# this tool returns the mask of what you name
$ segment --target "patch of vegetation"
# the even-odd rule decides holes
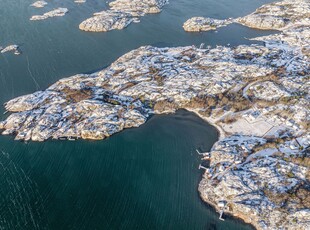
[[[230,115],[230,114],[226,116],[225,116],[223,120],[221,121],[224,123],[229,124],[235,122],[237,119],[238,118],[234,115]]]
[[[262,145],[258,145],[253,148],[253,152],[257,152],[268,148],[277,148],[278,143],[275,141],[271,141],[273,142],[268,142]]]
[[[294,157],[291,159],[291,163],[292,162],[299,165],[309,168],[310,168],[310,157],[306,156],[301,156],[303,157]]]
[[[293,172],[291,171],[290,171],[285,175],[290,178],[294,178],[295,176]]]
[[[157,82],[158,86],[163,86],[164,84],[164,77],[163,76],[155,75],[154,78],[155,81]]]
[[[167,111],[174,110],[178,109],[178,105],[173,102],[173,101],[164,100],[162,101],[156,102],[154,106],[154,110],[157,111],[162,112]]]
[[[70,88],[66,87],[68,88],[64,88],[62,91],[65,95],[66,99],[75,103],[79,102],[83,100],[91,99],[92,97],[92,92],[91,90],[86,88],[87,89],[78,90]]]
[[[309,130],[310,128],[310,121],[306,120],[302,121],[299,123],[299,124],[305,128],[307,130]]]

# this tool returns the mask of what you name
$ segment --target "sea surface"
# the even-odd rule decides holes
[[[213,209],[201,201],[197,189],[202,173],[198,168],[201,160],[194,149],[208,152],[218,137],[217,130],[192,113],[180,109],[175,115],[152,116],[147,123],[139,128],[129,129],[102,141],[48,141],[41,143],[26,143],[14,141],[11,136],[0,136],[0,230],[13,229],[137,229],[230,229],[251,229],[250,226],[231,218],[221,222]],[[79,73],[88,73],[104,68],[126,52],[144,45],[152,45],[157,47],[196,45],[234,45],[254,43],[246,39],[275,32],[273,31],[258,31],[234,24],[217,30],[203,33],[185,33],[181,25],[191,16],[204,16],[222,19],[243,16],[253,11],[261,5],[272,1],[266,0],[170,0],[170,4],[165,6],[161,14],[143,16],[140,23],[131,25],[124,30],[105,33],[86,33],[78,29],[79,23],[96,12],[108,8],[105,0],[89,0],[84,4],[77,5],[73,0],[49,0],[47,7],[40,9],[29,7],[35,0],[0,0],[0,46],[19,44],[23,54],[18,57],[10,53],[0,55],[0,120],[5,119],[3,103],[14,97],[44,89],[59,79]],[[42,21],[28,21],[32,15],[43,13],[58,7],[66,7],[70,10],[67,15]]]

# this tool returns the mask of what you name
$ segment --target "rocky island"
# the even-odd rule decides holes
[[[45,7],[48,3],[45,1],[37,1],[32,4],[30,5],[36,8],[41,8]]]
[[[309,130],[310,118],[309,113],[310,39],[310,2],[306,0],[285,0],[280,2],[265,5],[252,14],[237,20],[241,23],[250,26],[256,21],[255,27],[264,29],[268,28],[282,30],[278,34],[257,38],[266,45],[242,45],[234,47],[220,46],[208,49],[198,48],[194,46],[170,48],[142,47],[125,54],[105,69],[91,74],[80,74],[60,80],[45,90],[13,99],[5,104],[5,109],[11,113],[5,121],[0,122],[0,129],[3,135],[15,135],[16,140],[44,141],[48,139],[77,138],[101,140],[126,128],[137,127],[145,123],[151,114],[171,113],[181,108],[193,111],[218,128],[220,137],[209,153],[203,153],[203,159],[209,162],[209,167],[203,167],[205,171],[199,186],[200,197],[219,211],[241,218],[259,229],[310,229],[310,160],[309,156],[310,134]],[[211,27],[224,24],[222,22],[207,20]]]
[[[204,17],[193,17],[185,22],[183,25],[184,30],[188,32],[197,32],[204,31],[215,30],[218,28],[226,26],[234,22],[234,20],[233,19],[223,20],[216,19]]]
[[[73,2],[80,4],[85,3],[87,1],[85,0],[76,0]]]
[[[233,19],[231,18],[223,20],[216,19],[205,17],[195,17],[191,18],[185,22],[183,26],[184,30],[190,32],[194,32],[214,30],[220,27],[226,26],[232,23],[238,23],[248,27],[259,29],[268,30],[284,30],[289,28],[293,25],[302,24],[309,24],[308,19],[309,21],[309,1],[303,0],[296,0],[294,5],[292,0],[286,0],[266,5],[259,8],[251,14],[244,17],[237,18]]]
[[[59,17],[64,16],[67,12],[68,14],[68,9],[66,8],[58,8],[56,9],[55,9],[51,11],[47,12],[42,15],[35,15],[30,18],[31,21],[42,20],[43,20],[54,17]]]
[[[1,47],[0,45],[0,53],[5,54],[3,53],[12,52],[16,55],[20,55],[21,53],[21,52],[18,45],[10,45],[6,47]]]
[[[159,13],[164,5],[168,4],[168,0],[117,0],[109,3],[110,9],[105,11],[99,12],[94,14],[94,16],[82,22],[79,26],[80,29],[84,31],[99,32],[104,32],[117,29],[120,30],[126,27],[133,22],[139,22],[139,18],[146,14],[150,14]]]

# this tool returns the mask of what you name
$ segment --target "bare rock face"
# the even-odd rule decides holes
[[[79,26],[80,29],[85,31],[100,32],[104,32],[117,29],[120,30],[126,27],[131,23],[136,20],[138,18],[134,18],[131,14],[117,11],[113,11],[109,10],[110,11],[105,11],[98,13],[96,13],[94,17],[88,19],[82,22]]]
[[[5,107],[8,111],[13,112],[5,121],[0,123],[4,130],[3,134],[17,134],[16,139],[42,141],[51,138],[70,137],[92,139],[102,139],[122,130],[123,128],[136,127],[144,123],[156,104],[164,101],[168,101],[173,104],[173,109],[184,108],[194,99],[198,97],[204,98],[208,95],[216,95],[224,93],[235,87],[235,82],[246,85],[249,80],[254,82],[271,73],[278,68],[271,57],[271,53],[280,57],[282,61],[286,62],[290,60],[290,56],[294,55],[293,51],[284,53],[279,49],[274,48],[270,49],[256,45],[254,46],[241,46],[233,48],[219,47],[210,50],[193,47],[165,48],[143,47],[128,53],[121,57],[108,68],[89,75],[82,74],[60,80],[46,90],[19,97],[8,102]],[[301,55],[290,65],[305,69],[306,62]],[[246,61],[239,57],[245,53],[252,56],[251,61]],[[297,74],[291,70],[290,74]],[[280,87],[285,88],[285,84]],[[260,99],[259,94],[256,98]]]
[[[238,18],[236,21],[246,26],[259,29],[271,29],[282,30],[286,27],[292,25],[298,24],[298,23],[303,21],[303,19],[309,18],[309,9],[310,5],[309,1],[305,0],[298,0],[294,1],[290,0],[286,0],[268,4],[264,5],[256,10],[255,12],[249,15],[242,18]]]
[[[280,17],[278,16],[271,15],[267,15],[255,14],[251,15],[238,19],[238,22],[249,27],[266,30],[273,30],[271,29],[279,30],[283,28],[288,25],[289,21],[289,19]]]
[[[183,26],[184,30],[188,32],[198,32],[203,31],[216,30],[217,28],[225,26],[231,23],[231,20],[221,20],[209,18],[201,17],[193,17],[185,22]]]
[[[227,206],[226,212],[242,218],[247,222],[253,224],[259,229],[281,229],[285,227],[288,229],[308,229],[310,221],[308,214],[310,206],[300,198],[305,191],[309,196],[309,184],[307,175],[309,175],[309,165],[305,166],[288,161],[284,154],[277,148],[266,148],[259,151],[255,151],[255,147],[265,145],[267,140],[263,138],[244,136],[231,136],[215,145],[211,151],[211,166],[204,178],[200,183],[199,190],[203,199],[212,204],[217,204],[224,200]],[[296,159],[300,157],[309,157],[308,153],[301,151],[296,151],[295,155]]]
[[[49,4],[45,1],[37,1],[32,4],[30,5],[36,8],[41,8],[45,7],[45,5]]]
[[[168,0],[115,0],[117,1],[110,2],[109,5],[111,9],[106,11],[99,12],[94,14],[94,16],[82,22],[79,26],[80,30],[95,32],[104,32],[117,29],[120,30],[126,27],[133,22],[139,22],[139,17],[143,16],[146,14],[159,13],[162,7],[168,3]]]
[[[4,48],[0,46],[0,53],[3,54],[8,52],[12,52],[16,55],[20,55],[21,53],[21,52],[18,45],[10,45],[6,47],[4,47]]]
[[[310,229],[310,174],[309,170],[310,122],[310,87],[309,83],[310,67],[309,43],[310,21],[306,16],[310,13],[309,0],[284,0],[284,1],[266,5],[244,19],[245,24],[251,22],[253,18],[258,20],[257,27],[264,28],[271,26],[281,28],[281,33],[255,39],[265,41],[265,45],[242,45],[235,47],[225,47],[221,46],[211,49],[203,49],[192,46],[171,48],[141,47],[122,56],[108,67],[98,72],[90,74],[80,74],[60,80],[45,90],[13,99],[5,104],[6,110],[12,113],[5,120],[0,122],[0,129],[3,135],[12,134],[18,140],[44,141],[50,138],[79,138],[99,140],[107,137],[126,128],[137,127],[145,122],[151,113],[170,113],[180,108],[192,110],[213,124],[217,126],[221,134],[221,138],[205,156],[210,162],[199,185],[200,196],[217,209],[239,217],[252,224],[258,229]],[[148,12],[156,12],[159,1],[152,2],[147,9],[144,5],[151,1],[123,1],[113,6],[117,11],[102,12],[95,16],[105,18],[97,24],[106,31],[128,25],[127,18],[134,18]],[[220,21],[198,19],[194,22],[203,23],[206,29],[226,24]],[[118,7],[125,7],[127,12],[121,11]],[[112,14],[119,19],[110,18]],[[148,10],[143,11],[138,6]]]
[[[75,0],[74,2],[78,4],[82,4],[86,2],[86,0]]]
[[[310,159],[309,151],[310,137],[309,113],[302,108],[310,109],[309,95],[301,98],[295,96],[308,90],[309,84],[300,87],[301,91],[296,89],[294,83],[301,75],[309,77],[310,67],[310,2],[306,0],[285,0],[262,6],[253,13],[244,17],[233,19],[229,23],[235,22],[250,27],[260,29],[280,30],[280,33],[252,39],[264,41],[267,49],[278,47],[284,54],[288,48],[294,50],[290,60],[284,61],[270,53],[271,67],[275,65],[279,67],[277,71],[267,77],[248,84],[242,89],[242,95],[256,104],[256,108],[245,113],[232,115],[224,115],[216,124],[222,131],[224,138],[217,142],[206,156],[210,163],[199,186],[201,197],[217,209],[238,217],[253,225],[258,229],[310,229],[310,203],[306,196],[310,196]],[[208,18],[195,17],[184,23],[184,30],[189,31],[205,31],[218,28],[224,24],[220,21],[214,23]],[[258,63],[254,60],[262,54],[260,50],[250,51],[243,47],[242,52],[238,47],[234,50],[235,58],[246,63]],[[292,64],[298,55],[302,55],[307,64],[300,68]],[[221,99],[227,106],[231,105],[228,98],[221,95]],[[289,71],[295,71],[294,80],[290,77]],[[302,123],[296,126],[296,122],[303,120],[307,123]],[[242,107],[247,105],[238,100]],[[234,105],[238,97],[234,97]],[[238,86],[236,90],[241,90]]]
[[[298,25],[299,23],[303,23],[307,24],[307,21],[309,17],[309,9],[310,5],[309,1],[303,0],[291,1],[293,0],[286,0],[264,5],[251,14],[247,15],[247,16],[234,19],[221,20],[203,17],[194,17],[186,21],[183,26],[184,30],[190,32],[194,32],[214,30],[220,27],[225,26],[231,23],[239,23],[246,26],[253,28],[265,30],[283,30],[293,25]]]
[[[290,93],[280,88],[278,85],[271,81],[268,81],[264,82],[260,82],[249,87],[249,91],[255,98],[268,101],[274,101],[284,97],[290,97],[291,95]]]
[[[109,4],[112,10],[126,12],[130,13],[134,16],[142,16],[145,14],[159,13],[164,5],[168,4],[168,0],[130,0],[132,1],[124,0],[118,0],[114,1],[109,3]]]
[[[54,17],[59,17],[64,16],[67,12],[68,14],[68,9],[66,8],[57,8],[57,9],[47,12],[42,15],[35,15],[30,18],[31,21],[43,20]]]

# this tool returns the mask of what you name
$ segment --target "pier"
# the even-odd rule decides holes
[[[209,169],[205,167],[202,165],[200,163],[198,169],[203,169],[207,170]]]
[[[223,221],[224,221],[223,217],[224,211],[226,208],[226,206],[227,202],[225,201],[220,201],[219,203],[218,201],[218,206],[220,209],[220,214],[219,219]]]
[[[222,218],[222,217],[224,213],[224,210],[221,210],[220,213],[219,219],[223,221],[225,220]]]
[[[205,159],[209,159],[210,157],[210,152],[199,152],[196,148],[196,152],[200,155],[202,155]]]

